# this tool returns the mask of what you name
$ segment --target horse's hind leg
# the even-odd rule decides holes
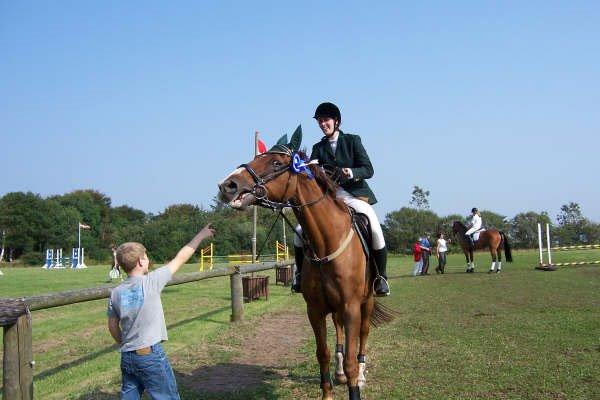
[[[361,320],[359,350],[357,360],[359,364],[358,379],[358,386],[362,388],[366,383],[366,379],[365,375],[366,369],[366,350],[368,338],[370,330],[371,317],[375,303],[375,299],[371,296],[366,302],[361,305]]]
[[[329,364],[330,362],[330,353],[327,344],[326,315],[319,311],[312,311],[310,305],[308,308],[308,317],[315,336],[317,349],[316,354],[319,363],[321,379],[322,399],[325,400],[333,400],[333,383],[330,376]]]
[[[496,267],[496,273],[500,273],[502,266],[502,250],[504,243],[502,239],[501,239],[496,249],[498,257],[498,259]]]
[[[360,389],[358,385],[358,376],[357,343],[361,329],[361,305],[356,301],[345,305],[343,313],[346,347],[346,356],[344,360],[344,371],[348,380],[347,383],[349,391],[349,400],[360,400]]]
[[[335,359],[336,363],[335,376],[336,382],[339,384],[343,384],[347,383],[347,379],[343,369],[344,355],[344,342],[343,321],[341,318],[339,313],[333,313],[332,317],[336,333],[336,346]]]
[[[492,259],[492,263],[489,271],[488,272],[488,273],[492,273],[495,271],[497,259],[498,257],[498,252],[496,248],[492,245],[490,245],[490,252]]]

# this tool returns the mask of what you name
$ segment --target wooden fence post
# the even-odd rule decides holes
[[[33,400],[33,381],[32,340],[31,323],[29,314],[24,314],[18,317],[16,323],[4,326],[4,335],[3,340],[4,348],[3,371],[3,400]]]
[[[230,275],[231,299],[232,315],[231,313],[230,320],[232,322],[237,322],[242,321],[244,312],[243,303],[243,294],[242,277],[240,271],[236,267],[236,271]]]

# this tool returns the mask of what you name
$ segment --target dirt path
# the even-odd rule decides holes
[[[275,376],[285,378],[288,374],[289,367],[294,365],[306,359],[306,355],[299,351],[308,339],[312,338],[312,332],[305,313],[294,310],[268,315],[250,324],[245,322],[234,334],[241,343],[238,354],[232,358],[230,362],[202,368],[186,379],[186,386],[194,390],[209,392],[232,392],[244,389],[251,389],[263,385]],[[240,331],[245,332],[240,339]]]

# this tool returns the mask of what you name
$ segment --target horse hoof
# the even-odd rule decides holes
[[[335,380],[337,384],[346,384],[347,382],[347,378],[344,373],[340,374],[337,374],[336,372],[335,376]]]

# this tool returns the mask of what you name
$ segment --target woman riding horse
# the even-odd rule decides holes
[[[482,228],[482,219],[478,210],[475,206],[471,211],[472,215],[470,224],[469,228],[465,234],[470,241],[472,247],[473,246],[474,246],[475,239],[474,241],[473,235],[477,232]]]
[[[313,146],[310,159],[315,160],[329,172],[331,177],[340,185],[335,196],[358,213],[364,214],[369,218],[373,241],[372,245],[373,249],[372,254],[379,273],[375,280],[374,289],[376,296],[386,296],[390,293],[386,275],[387,251],[382,229],[377,216],[371,205],[377,202],[374,194],[365,180],[373,176],[374,171],[368,155],[361,141],[360,136],[345,133],[339,129],[342,121],[340,109],[333,103],[326,102],[319,105],[316,110],[313,118],[317,120],[319,126],[325,136]],[[297,270],[294,284],[291,288],[296,292],[301,292],[301,274],[304,256],[302,234],[302,229],[298,225],[294,239],[295,255]]]

